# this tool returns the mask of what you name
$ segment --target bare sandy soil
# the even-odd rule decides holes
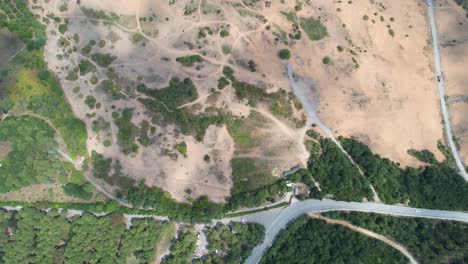
[[[297,124],[306,115],[303,109],[296,109],[292,99],[288,101],[293,113],[287,118],[276,116],[269,106],[263,103],[247,105],[247,100],[238,99],[231,84],[213,94],[225,66],[231,67],[237,79],[254,85],[269,93],[284,90],[291,91],[286,73],[286,63],[278,58],[278,50],[285,48],[291,50],[292,56],[290,61],[298,75],[314,80],[320,100],[319,117],[337,135],[354,136],[370,146],[372,150],[403,165],[420,165],[417,161],[406,153],[408,149],[430,149],[440,160],[442,156],[437,149],[437,141],[443,137],[436,91],[431,68],[431,51],[428,45],[428,34],[424,3],[415,0],[394,2],[390,1],[317,1],[303,2],[301,10],[296,12],[299,17],[320,19],[327,28],[328,36],[320,41],[310,41],[304,31],[300,40],[286,36],[292,29],[292,24],[282,12],[293,12],[296,1],[271,1],[271,5],[261,2],[224,1],[214,0],[189,1],[185,0],[156,2],[149,0],[126,1],[96,0],[81,1],[81,7],[71,0],[66,11],[59,12],[62,1],[39,2],[42,9],[34,9],[38,16],[60,18],[61,22],[49,22],[47,26],[48,40],[45,50],[46,61],[59,77],[75,114],[87,123],[89,152],[96,151],[121,162],[124,174],[137,180],[144,180],[147,185],[163,188],[179,201],[190,200],[205,194],[215,202],[223,202],[229,195],[232,184],[231,159],[236,158],[248,158],[261,160],[261,168],[273,177],[279,177],[282,171],[297,165],[305,165],[308,155],[303,145],[305,128]],[[191,135],[182,135],[179,128],[170,123],[158,121],[158,116],[142,104],[140,100],[149,98],[136,91],[136,85],[143,84],[152,89],[160,89],[167,86],[172,77],[191,78],[199,96],[194,102],[186,102],[180,107],[194,114],[204,113],[212,107],[231,113],[234,118],[245,118],[254,112],[267,121],[250,127],[258,145],[247,147],[239,146],[226,126],[210,126],[202,139],[197,140]],[[131,123],[140,130],[146,120],[156,132],[149,136],[150,145],[146,146],[135,140],[139,150],[126,156],[118,142],[119,129],[112,118],[112,112],[120,112],[126,108],[134,109]],[[97,69],[82,76],[78,70],[76,80],[70,80],[70,73],[81,61],[88,61]],[[108,68],[99,66],[91,58],[91,53],[110,53],[115,59]],[[190,67],[182,66],[174,58],[196,54],[204,60]],[[112,79],[113,84],[119,87],[116,98],[105,92],[101,86],[104,79]],[[181,142],[187,143],[187,157],[182,156],[174,147]],[[91,109],[84,103],[87,96],[93,96],[99,105]],[[82,7],[105,13],[96,18],[84,13]],[[99,131],[93,130],[93,123],[99,121],[110,124]],[[85,51],[91,40],[98,42],[89,53]],[[249,69],[248,60],[253,60],[256,65],[254,72]],[[68,25],[63,35],[58,29],[64,22]],[[328,55],[332,61],[326,66],[321,62]],[[221,37],[221,31],[230,32],[228,36]],[[111,146],[104,146],[105,140],[112,142]],[[204,161],[205,154],[211,157],[209,162]],[[99,82],[92,85],[92,77]]]
[[[468,76],[466,70],[468,63],[468,19],[464,10],[453,1],[449,0],[440,0],[435,3],[435,13],[441,46],[441,58],[444,81],[446,84],[446,93],[450,99],[454,99],[468,95]],[[449,108],[452,120],[452,125],[459,148],[460,153],[466,165],[468,161],[468,103],[465,99],[449,103]]]
[[[8,142],[0,141],[0,161],[4,159],[12,149],[12,143]]]
[[[312,78],[316,79],[321,101],[319,116],[327,126],[333,129],[336,134],[356,137],[370,146],[372,150],[383,156],[399,162],[403,165],[416,165],[419,163],[407,154],[407,149],[428,149],[435,153],[438,158],[443,158],[437,148],[437,140],[442,138],[442,127],[440,123],[436,90],[434,86],[431,66],[431,53],[427,46],[428,36],[425,12],[425,6],[421,6],[419,1],[379,1],[385,8],[376,3],[372,5],[369,1],[355,2],[348,4],[325,2],[307,13],[328,18],[326,24],[330,36],[316,45],[306,44],[299,49],[311,51],[295,59],[295,63],[302,66],[296,68]],[[320,58],[325,55],[330,56],[332,63],[328,66],[323,66]],[[360,67],[355,69],[352,62],[352,57],[358,61]],[[394,30],[394,38],[389,34],[387,24]],[[346,50],[341,53],[336,49],[339,44]],[[362,19],[365,15],[369,16],[369,20]],[[337,12],[336,8],[341,8],[341,12]],[[357,54],[353,56],[351,50]]]

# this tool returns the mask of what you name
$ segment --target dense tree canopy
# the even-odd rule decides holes
[[[133,258],[139,263],[150,263],[155,255],[156,245],[167,225],[150,219],[133,219],[131,228],[127,229],[124,223],[124,219],[119,213],[99,218],[93,215],[85,213],[81,216],[70,218],[66,218],[66,212],[60,213],[54,210],[48,213],[35,209],[25,208],[18,212],[12,212],[0,211],[0,263],[127,263],[128,259]]]
[[[408,261],[399,251],[381,241],[370,238],[339,225],[331,225],[322,220],[309,219],[305,216],[298,219],[279,235],[272,246],[262,258],[261,263],[275,264],[292,263],[365,263],[373,264],[378,263],[404,263]]]
[[[447,259],[450,259],[450,263],[467,263],[468,259],[468,224],[464,223],[417,218],[411,218],[395,217],[376,214],[363,213],[353,212],[349,213],[335,212],[326,213],[327,217],[346,220],[357,226],[367,229],[390,238],[405,246],[421,263],[446,263]]]

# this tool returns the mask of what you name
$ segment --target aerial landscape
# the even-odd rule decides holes
[[[0,263],[396,263],[468,263],[468,14],[467,0],[329,0],[163,0],[0,0]]]

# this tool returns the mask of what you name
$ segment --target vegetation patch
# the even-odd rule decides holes
[[[307,260],[313,263],[403,263],[407,262],[407,258],[397,250],[381,241],[373,239],[353,231],[344,226],[327,224],[324,220],[310,219],[306,216],[303,216],[290,225],[277,237],[272,246],[263,257],[260,263],[302,263]]]
[[[251,253],[254,247],[262,242],[264,238],[265,229],[261,224],[249,223],[245,224],[241,223],[232,223],[228,225],[224,225],[219,222],[216,226],[207,228],[206,235],[209,242],[208,249],[209,253],[200,259],[195,259],[192,263],[196,264],[209,263],[244,263],[245,261]]]
[[[437,164],[438,162],[433,153],[426,149],[424,150],[419,151],[414,149],[410,149],[409,151],[408,149],[408,154],[409,154],[414,157],[420,161],[430,164]]]
[[[448,259],[452,263],[463,263],[468,257],[468,224],[454,221],[444,221],[419,218],[415,218],[395,217],[378,214],[351,212],[347,213],[341,212],[327,212],[326,217],[348,221],[355,225],[369,230],[387,237],[406,247],[414,255],[418,262],[423,263],[445,263]]]
[[[12,110],[26,109],[49,119],[59,131],[67,145],[68,150],[72,156],[84,155],[86,147],[86,130],[83,122],[75,118],[67,102],[58,82],[52,74],[44,75],[44,80],[38,79],[38,73],[42,71],[47,71],[45,63],[42,58],[42,52],[37,51],[20,53],[15,59],[14,63],[9,65],[9,73],[12,78],[16,78],[16,82],[12,83],[7,86],[7,97],[12,103]]]
[[[191,79],[187,78],[181,81],[177,78],[172,78],[169,82],[169,86],[161,89],[150,89],[143,84],[137,86],[137,91],[149,96],[160,102],[167,107],[169,111],[173,111],[177,109],[177,107],[195,100],[198,98],[198,92]]]
[[[187,144],[184,142],[180,142],[182,143],[178,143],[175,147],[176,150],[185,157],[187,157]]]
[[[229,86],[229,81],[224,77],[220,77],[222,78],[218,79],[218,86],[217,86],[220,90],[225,88],[228,84]]]
[[[138,145],[136,145],[135,140],[139,132],[138,127],[131,122],[133,109],[126,108],[122,112],[121,116],[114,121],[119,130],[118,135],[118,142],[124,154],[129,154],[138,152]]]
[[[183,227],[179,230],[178,239],[174,240],[171,246],[171,250],[169,255],[163,259],[162,264],[167,264],[191,263],[191,262],[196,246],[197,238],[195,234],[195,230],[191,227]]]
[[[404,169],[400,168],[398,164],[371,152],[371,150],[364,144],[354,139],[338,137],[343,147],[352,157],[356,163],[360,166],[364,173],[376,190],[382,201],[389,204],[400,203],[408,203],[413,207],[452,210],[468,210],[468,185],[453,167],[449,166],[448,161],[431,166],[419,168],[408,167]]]
[[[156,245],[169,224],[158,222],[151,218],[133,219],[130,228],[126,228],[124,217],[120,214],[115,214],[99,217],[86,213],[79,217],[67,218],[65,213],[60,213],[54,209],[47,213],[38,209],[23,208],[20,212],[0,210],[0,259],[6,263],[23,263],[25,259],[34,259],[39,263],[55,263],[59,262],[72,263],[126,263],[131,256],[139,263],[148,263],[154,260]],[[16,230],[11,233],[7,230]]]
[[[300,18],[300,24],[301,28],[305,31],[310,40],[311,40],[315,41],[320,40],[328,36],[327,28],[322,24],[320,20],[315,19],[312,17],[308,18]]]
[[[6,27],[11,32],[16,34],[23,42],[27,44],[29,50],[42,48],[46,42],[45,26],[40,23],[29,10],[27,1],[20,0],[18,1],[1,1],[0,4],[0,24],[0,28]]]
[[[291,56],[291,54],[289,50],[287,49],[281,49],[278,54],[279,58],[285,60],[289,60]]]
[[[186,67],[190,67],[194,65],[196,63],[200,63],[204,61],[204,60],[201,56],[197,55],[192,55],[188,56],[180,57],[176,58],[176,61],[180,63],[184,66]]]
[[[54,140],[55,131],[45,122],[36,118],[24,116],[26,117],[10,117],[0,122],[0,142],[8,141],[13,144],[11,150],[0,162],[2,166],[0,168],[0,192],[5,192],[14,191],[26,186],[39,183],[50,183],[58,181],[66,182],[68,173],[73,172],[73,165],[60,160],[60,155],[53,149],[58,146]]]
[[[361,201],[364,197],[372,201],[372,193],[370,189],[368,180],[359,173],[358,169],[348,158],[334,142],[327,138],[319,140],[322,152],[316,153],[312,153],[309,162],[309,169],[314,178],[318,181],[324,194],[332,194],[334,199],[338,200],[353,201]]]
[[[118,57],[116,57],[108,53],[107,54],[99,53],[95,53],[91,55],[92,60],[98,65],[101,67],[106,68]]]

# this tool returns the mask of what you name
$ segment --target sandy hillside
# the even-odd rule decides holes
[[[179,0],[158,2],[147,0],[130,1],[82,0],[80,6],[74,1],[39,1],[34,11],[47,26],[48,40],[45,50],[46,61],[59,77],[75,114],[87,124],[89,155],[94,151],[113,161],[108,178],[129,177],[137,182],[144,180],[146,185],[161,187],[179,201],[190,200],[205,195],[217,202],[224,202],[233,185],[232,174],[253,187],[268,183],[281,176],[282,172],[298,165],[305,165],[309,156],[304,146],[306,114],[289,86],[286,65],[291,62],[297,75],[312,81],[311,89],[319,97],[318,116],[336,135],[353,136],[366,143],[377,153],[405,165],[420,165],[406,153],[408,149],[430,149],[441,160],[436,142],[443,137],[436,91],[431,67],[432,58],[424,5],[419,1],[273,1],[269,2],[204,0],[198,1]],[[327,35],[319,40],[309,40],[301,21],[315,19],[326,27]],[[255,169],[247,175],[239,175],[234,172],[247,164]],[[279,49],[288,49],[292,53],[289,61],[278,58]],[[110,192],[123,186],[108,186]],[[195,61],[184,63],[189,57]],[[88,177],[96,177],[90,170]],[[295,23],[300,29],[293,29]]]
[[[468,19],[465,11],[453,1],[445,0],[441,0],[436,3],[435,14],[440,38],[442,67],[449,102],[449,107],[452,120],[452,125],[464,163],[468,164],[468,96],[468,76],[466,73],[466,65],[468,65]]]

